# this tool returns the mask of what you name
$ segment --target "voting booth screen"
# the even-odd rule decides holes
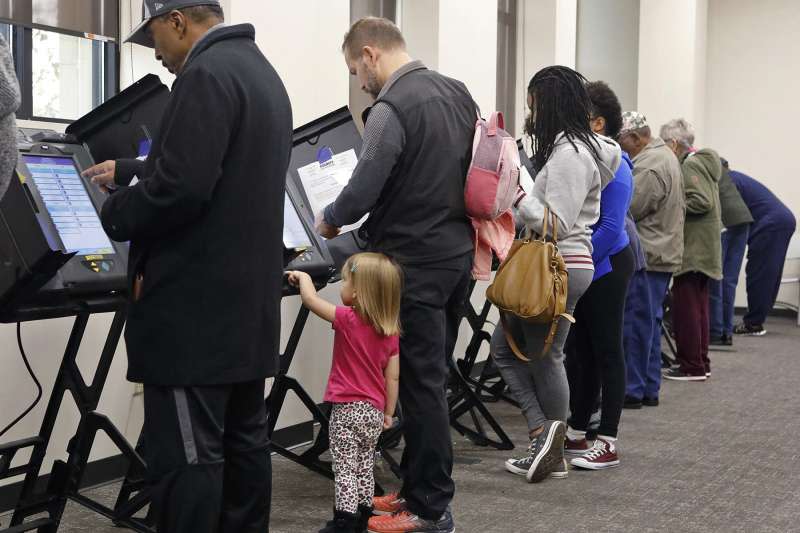
[[[361,151],[362,139],[348,107],[342,107],[295,130],[287,186],[295,187],[302,202],[299,211],[302,217],[313,222],[324,207],[333,201],[350,178],[357,163],[357,155]],[[342,228],[343,234],[323,242],[335,268],[339,270],[349,256],[364,250],[366,244],[358,237],[356,225]]]
[[[309,236],[304,225],[287,192],[284,201],[284,218],[283,241],[284,248],[291,250],[305,250],[312,247],[312,240]]]
[[[82,255],[113,254],[115,249],[103,229],[98,214],[71,157],[60,157],[23,154],[22,158],[28,169],[60,238],[65,252],[75,252]]]

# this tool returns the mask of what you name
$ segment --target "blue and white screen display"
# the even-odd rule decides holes
[[[31,174],[34,183],[57,230],[67,252],[76,252],[81,255],[114,253],[113,246],[103,229],[98,215],[72,159],[67,157],[42,156],[23,154],[22,157]]]

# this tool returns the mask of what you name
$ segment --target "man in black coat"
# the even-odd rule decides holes
[[[148,467],[154,486],[152,502],[159,532],[267,532],[271,479],[264,401],[265,378],[276,374],[279,344],[284,188],[291,147],[292,118],[289,99],[280,78],[255,45],[252,25],[225,26],[217,1],[175,0],[158,2],[145,0],[143,22],[127,40],[155,48],[156,58],[178,76],[150,153],[144,164],[128,160],[101,163],[85,173],[111,192],[100,214],[106,232],[116,241],[130,241],[129,278],[131,299],[126,337],[129,365],[128,380],[144,383],[145,422],[143,431]]]

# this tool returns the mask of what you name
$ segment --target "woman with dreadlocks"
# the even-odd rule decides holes
[[[572,313],[578,300],[591,283],[594,270],[592,258],[591,227],[599,218],[601,189],[611,180],[621,160],[621,151],[614,142],[594,134],[590,128],[592,104],[585,88],[585,78],[573,70],[562,66],[553,66],[541,70],[532,78],[528,87],[528,102],[531,112],[525,131],[532,139],[534,164],[538,171],[530,196],[521,191],[516,205],[519,218],[533,233],[542,234],[546,208],[556,218],[559,249],[566,263],[569,274],[567,312]],[[564,364],[564,344],[569,331],[569,322],[562,317],[552,346],[547,353],[528,362],[518,359],[509,347],[502,327],[497,327],[492,338],[491,352],[501,374],[520,406],[529,428],[530,445],[524,457],[508,459],[505,464],[507,471],[525,476],[529,482],[538,482],[548,477],[567,477],[567,467],[564,457],[564,443],[569,405],[569,389]],[[550,326],[523,322],[508,316],[509,332],[528,354],[540,354]]]

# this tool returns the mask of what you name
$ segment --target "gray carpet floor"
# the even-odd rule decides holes
[[[589,532],[777,532],[800,531],[800,454],[797,436],[800,431],[800,331],[789,318],[770,318],[768,335],[761,338],[736,338],[735,352],[712,352],[712,378],[704,383],[664,382],[660,407],[624,412],[619,443],[621,467],[601,472],[570,471],[568,478],[532,485],[505,472],[502,465],[509,453],[479,447],[454,432],[457,494],[452,505],[459,533],[511,533],[540,531]],[[271,531],[275,533],[314,533],[329,516],[333,498],[333,483],[282,458],[274,459],[274,485]],[[62,523],[61,532],[118,532],[108,521],[70,503]],[[521,416],[509,404],[488,405],[517,444],[517,451],[524,449],[525,428]],[[113,501],[116,484],[92,490],[92,496]],[[392,477],[382,470],[378,480],[392,487]]]

